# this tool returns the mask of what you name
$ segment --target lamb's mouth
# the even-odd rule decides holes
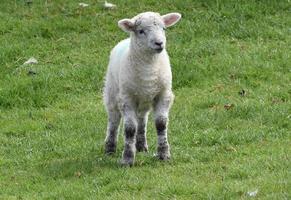
[[[156,48],[154,49],[157,53],[161,53],[162,52],[164,48]]]

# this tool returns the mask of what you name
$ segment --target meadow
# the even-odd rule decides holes
[[[289,0],[238,1],[234,0],[200,0],[166,1],[143,0],[113,1],[118,7],[112,10],[104,9],[102,1],[86,0],[89,6],[82,8],[77,0],[13,0],[1,0],[0,7],[0,200],[26,199],[178,199],[291,199],[291,4]],[[102,88],[110,51],[117,42],[128,36],[117,27],[117,20],[132,17],[141,12],[150,10],[165,14],[169,12],[180,12],[183,17],[177,25],[167,30],[167,48],[171,58],[174,92],[176,97],[170,115],[169,136],[172,158],[169,162],[161,162],[153,157],[156,150],[156,135],[152,120],[149,122],[148,132],[149,153],[137,153],[135,167],[127,168],[119,166],[123,144],[123,133],[120,134],[117,154],[110,156],[104,156],[104,141],[106,129],[107,117],[102,100]],[[31,57],[35,57],[39,63],[28,65],[22,64]]]

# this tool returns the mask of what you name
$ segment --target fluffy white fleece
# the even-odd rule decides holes
[[[104,101],[109,117],[105,149],[107,153],[111,153],[116,150],[117,134],[121,115],[124,119],[125,129],[125,146],[122,163],[132,165],[134,160],[135,150],[135,146],[140,151],[147,151],[146,137],[145,128],[147,121],[148,112],[153,108],[158,134],[158,156],[162,159],[166,159],[170,156],[167,138],[166,127],[170,107],[173,100],[172,85],[172,76],[169,58],[166,48],[165,28],[174,24],[182,17],[177,13],[172,13],[162,16],[157,13],[150,12],[142,13],[131,19],[120,20],[118,24],[123,30],[130,33],[130,38],[123,40],[116,45],[111,52],[106,78],[104,92]],[[159,146],[165,146],[165,151],[159,152]],[[159,132],[159,126],[165,128]]]

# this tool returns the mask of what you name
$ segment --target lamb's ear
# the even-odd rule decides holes
[[[166,27],[169,27],[177,23],[181,18],[181,14],[177,13],[168,13],[170,14],[163,15],[162,18],[164,23]]]
[[[123,19],[119,21],[118,20],[118,25],[123,31],[128,32],[133,31],[134,25],[133,21],[130,19]]]

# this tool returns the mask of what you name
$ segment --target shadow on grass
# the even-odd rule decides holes
[[[164,165],[173,164],[172,161],[161,161],[156,158],[150,153],[137,153],[136,159],[135,163],[133,167],[125,167],[121,165],[119,161],[120,161],[122,152],[120,151],[112,155],[105,155],[102,150],[93,150],[85,156],[80,156],[74,157],[53,159],[39,165],[38,170],[43,174],[52,178],[57,179],[76,177],[80,177],[81,176],[95,173],[98,174],[98,173],[110,170],[111,171],[120,171],[129,169],[133,168],[134,169],[144,167],[156,167]]]
[[[42,163],[38,168],[41,173],[53,178],[58,179],[56,178],[61,178],[78,177],[85,174],[90,174],[96,172],[105,168],[110,169],[118,169],[117,160],[117,155],[111,156],[107,156],[99,150],[97,153],[96,149],[83,156],[79,155],[67,157],[52,159]]]

